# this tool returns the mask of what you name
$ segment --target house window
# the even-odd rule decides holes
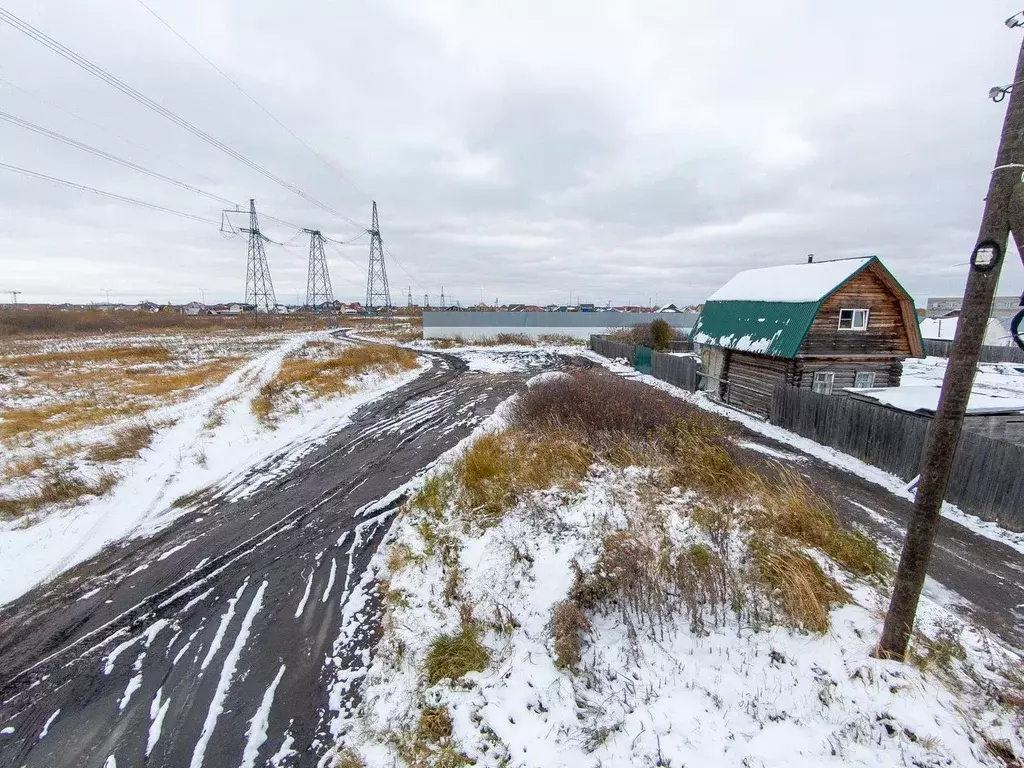
[[[838,329],[843,330],[866,330],[868,323],[869,309],[841,309]]]
[[[834,378],[834,372],[819,371],[814,373],[812,388],[812,392],[828,395],[832,393]]]
[[[870,388],[875,386],[875,372],[856,372],[855,377],[854,388]]]

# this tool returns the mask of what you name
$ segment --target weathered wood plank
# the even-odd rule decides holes
[[[833,447],[909,481],[919,473],[923,449],[930,422],[927,418],[855,400],[825,396],[780,383],[776,386],[769,414],[770,422],[820,443]],[[1024,464],[1024,447],[965,430],[961,436],[946,497],[948,501],[973,514],[1012,530],[1024,530],[1024,474],[1019,470]]]

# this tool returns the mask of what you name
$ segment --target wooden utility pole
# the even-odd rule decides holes
[[[935,416],[929,430],[922,461],[914,511],[906,536],[890,602],[877,652],[878,657],[903,661],[906,654],[925,577],[968,401],[974,381],[984,336],[1006,248],[1011,219],[1024,172],[1024,46],[1022,42],[1001,136],[986,198],[978,240],[972,256],[964,298]],[[1008,89],[992,89],[992,99],[999,101]]]

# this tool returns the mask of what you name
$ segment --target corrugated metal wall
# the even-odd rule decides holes
[[[587,340],[591,334],[649,323],[658,318],[663,319],[675,328],[688,332],[693,326],[697,317],[697,313],[645,313],[589,312],[423,312],[423,328],[424,338],[448,338],[459,336],[467,339],[491,337],[504,333],[534,336],[547,335],[562,335]]]

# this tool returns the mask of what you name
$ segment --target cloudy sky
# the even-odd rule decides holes
[[[378,200],[393,299],[445,292],[449,300],[597,302],[699,302],[741,268],[877,253],[917,299],[961,293],[1004,109],[985,98],[989,87],[1010,82],[1021,36],[1002,22],[1023,6],[1000,0],[867,0],[843,4],[818,0],[500,1],[148,0],[147,5],[265,106],[287,131],[235,89],[136,0],[0,0],[11,12],[346,217],[333,216],[189,134],[0,21],[0,109],[242,205],[255,197],[258,210],[346,241],[369,225],[370,198]],[[247,242],[209,225],[131,206],[0,169],[0,290],[22,290],[21,301],[134,300],[242,299]],[[0,162],[219,221],[221,204],[0,121]],[[307,243],[294,228],[265,219],[263,231],[293,247],[267,246],[278,300],[292,302],[305,291]],[[366,236],[328,252],[335,294],[348,301],[364,297]],[[999,293],[1022,293],[1024,272],[1014,252],[1007,260]],[[317,150],[326,163],[289,135],[288,129]]]

